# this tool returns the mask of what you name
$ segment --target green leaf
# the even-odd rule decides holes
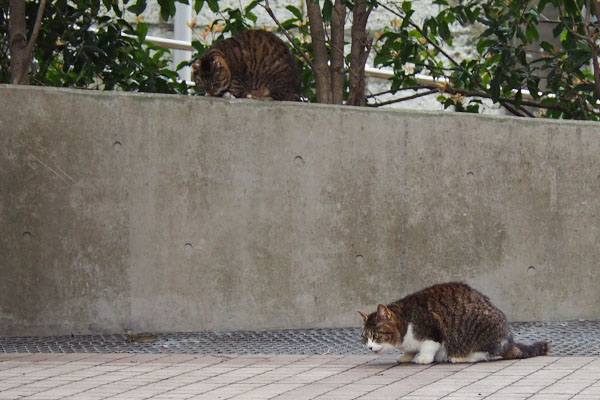
[[[563,22],[561,21],[553,28],[552,32],[554,37],[558,37],[563,35],[561,34],[565,31]]]
[[[327,22],[331,21],[332,10],[333,8],[333,4],[331,0],[325,0],[323,6],[322,10],[323,22]]]
[[[526,28],[525,36],[529,44],[536,42],[539,38],[539,34],[537,29],[535,25],[533,24],[528,24]]]
[[[251,21],[255,24],[256,24],[257,18],[257,16],[251,12],[249,11],[245,13],[245,17]]]
[[[491,98],[495,103],[499,101],[500,95],[500,83],[495,77],[490,83]]]
[[[546,5],[552,1],[548,0],[540,0],[538,4],[537,9],[538,13],[542,13]]]
[[[139,15],[146,9],[147,5],[146,0],[137,0],[135,4],[128,7],[127,6],[127,10],[138,15]]]
[[[595,89],[595,85],[592,83],[583,83],[575,86],[575,90],[582,92],[588,92],[593,93],[593,92]]]
[[[515,103],[514,103],[517,108],[518,108],[521,106],[522,100],[522,92],[520,88],[519,88],[515,96],[515,100],[514,98]]]
[[[175,14],[175,6],[174,1],[168,0],[158,0],[159,5],[160,7],[161,17],[163,20],[167,20]]]
[[[195,0],[194,3],[194,9],[196,13],[199,13],[202,9],[204,5],[205,1],[203,0]]]
[[[565,59],[565,63],[572,64],[572,69],[578,69],[591,60],[591,53],[587,50],[579,49],[581,50],[572,51],[569,56]]]
[[[218,0],[206,0],[207,3],[211,11],[212,11],[215,13],[219,12],[219,5]]]
[[[297,19],[293,18],[291,18],[282,22],[281,23],[282,27],[287,30],[289,30],[293,29],[297,27],[296,25]]]
[[[249,5],[244,8],[244,13],[246,14],[253,10],[262,0],[253,0]]]
[[[201,42],[197,40],[193,40],[192,42],[192,46],[196,49],[199,54],[203,54],[206,51],[207,47]]]
[[[531,96],[535,99],[537,99],[539,97],[538,92],[539,94],[538,82],[535,80],[531,79],[527,81],[527,88]],[[540,79],[538,78],[537,78],[538,80]]]
[[[143,22],[139,22],[136,27],[136,33],[140,42],[144,42],[148,31],[148,26],[147,24]]]
[[[403,11],[408,14],[409,13],[411,13],[412,9],[412,2],[408,1],[404,1],[401,6]]]
[[[447,23],[440,23],[438,26],[439,33],[442,38],[442,39],[446,40],[450,39],[451,35],[451,33],[449,27]]]
[[[483,54],[487,52],[489,48],[496,41],[489,39],[479,39],[476,45],[476,48],[479,54]]]
[[[285,8],[293,14],[298,20],[302,20],[303,18],[302,12],[296,7],[291,5],[287,5]]]
[[[542,41],[540,44],[540,47],[546,52],[550,54],[553,54],[554,52],[554,46],[550,43],[546,41]]]

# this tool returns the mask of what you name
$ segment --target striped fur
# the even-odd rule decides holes
[[[518,359],[546,355],[551,349],[550,342],[536,342],[530,345],[515,343],[507,323],[504,313],[494,306],[488,297],[462,283],[446,283],[433,286],[407,296],[386,306],[380,303],[377,311],[368,315],[359,311],[364,321],[362,340],[373,351],[390,347],[398,347],[409,353],[403,360],[412,359],[414,363],[420,360],[439,361],[443,359],[452,362],[469,362],[499,359]],[[423,358],[421,346],[426,343],[440,344],[433,353]],[[405,343],[409,337],[411,343]]]
[[[299,101],[300,83],[300,76],[294,59],[285,43],[274,34],[263,30],[250,30],[239,33],[231,38],[215,42],[211,48],[193,65],[194,79],[197,85],[205,90],[210,96],[226,96],[258,98],[271,98],[275,100]]]

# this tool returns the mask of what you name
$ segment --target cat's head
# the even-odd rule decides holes
[[[358,311],[363,319],[363,328],[361,336],[361,340],[369,349],[375,353],[380,354],[401,344],[401,336],[397,324],[397,317],[389,308],[382,304],[380,304],[375,312],[368,314]]]
[[[231,82],[231,72],[227,63],[221,52],[217,50],[210,50],[200,58],[197,62],[193,64],[193,78],[198,86],[206,91],[206,93],[212,96],[219,96],[228,90]]]

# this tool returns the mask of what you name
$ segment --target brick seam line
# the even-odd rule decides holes
[[[310,400],[317,399],[321,396],[326,395],[346,385],[356,383],[373,376],[389,370],[393,368],[398,367],[398,363],[392,363],[390,366],[382,370],[378,370],[369,375],[364,376],[357,379],[349,383],[344,383],[340,384],[336,387],[330,390],[317,395]],[[343,373],[359,367],[363,365],[368,364],[369,361],[367,361],[349,368],[336,374],[317,380],[308,384],[313,384],[318,382]],[[394,382],[395,383],[418,374],[431,368],[432,364],[428,366],[415,372],[403,377]],[[378,388],[366,392],[358,395],[348,400],[353,400],[366,395],[378,389]],[[283,393],[273,398],[276,398],[290,392],[295,389],[291,389],[291,390]]]
[[[309,359],[312,355],[305,355],[307,356],[280,366],[271,370],[246,378],[241,379],[232,383],[241,383],[246,380],[250,380],[251,379],[276,370],[283,367],[291,365],[299,361]],[[275,384],[291,377],[283,377],[285,378],[278,379],[272,382],[269,382],[250,389],[244,392],[232,395],[227,398],[223,397],[219,399],[225,400],[233,398],[237,396],[241,396],[250,392],[257,389],[267,386],[271,384]],[[303,373],[314,370],[321,367],[328,363],[324,363],[307,369],[300,372]],[[297,388],[302,387],[307,385],[307,384],[297,387],[283,393],[278,394],[271,398],[275,398],[291,391]],[[336,358],[328,362],[334,361],[344,357],[344,356],[331,355]],[[220,388],[216,388],[199,394],[205,394],[211,391],[219,389]],[[337,373],[328,377],[319,379],[325,379],[337,375]],[[270,354],[271,358],[278,355]],[[313,381],[309,383],[311,384],[319,381]],[[349,369],[342,371],[343,373]]]
[[[255,375],[232,382],[203,392],[191,395],[188,399],[199,395],[208,394],[211,392],[230,385],[239,383],[276,370],[283,367],[288,366],[298,361],[307,359],[311,355],[307,355],[304,357],[290,362],[286,364],[280,365],[267,371],[262,372]],[[223,375],[233,371],[228,371],[201,379],[197,381],[190,383],[153,395],[151,398],[171,392],[177,389],[180,389],[195,384],[200,383],[205,380]],[[246,354],[242,355],[237,355],[237,357],[230,358],[230,360],[234,360],[237,358],[245,356],[264,356],[265,358],[260,359],[253,363],[248,364],[234,370],[238,370],[253,366],[271,358],[272,355]],[[238,394],[234,394],[226,399],[245,393],[254,389],[268,385],[269,383],[250,389],[248,391]],[[224,400],[227,398],[220,397],[220,399]],[[219,364],[211,364],[215,366]]]
[[[501,371],[505,370],[505,369],[518,363],[518,360],[513,360],[512,362],[508,363],[507,364],[507,365],[500,369],[496,371],[490,372],[489,374],[474,381],[458,388],[453,391],[442,396],[440,399],[446,398],[457,392],[462,389],[466,388],[469,386],[479,382]],[[474,365],[478,364],[480,363],[473,363],[468,367],[464,369],[467,369]],[[500,361],[502,360],[497,360]],[[492,363],[494,362],[493,360]],[[465,370],[460,370],[463,371]],[[509,384],[510,385],[513,383]]]
[[[494,392],[489,394],[482,398],[482,400],[488,398],[510,386],[515,384],[515,383],[519,382],[535,373],[540,371],[547,367],[552,365],[559,361],[562,358],[558,357],[553,361],[547,364],[541,366],[537,369],[533,371],[526,375],[522,376],[518,379],[515,381],[509,384],[505,385],[498,389]],[[531,395],[526,398],[533,396]],[[540,389],[541,390],[544,388]]]
[[[17,384],[13,387],[0,390],[0,393],[9,391],[24,386],[31,384],[40,382],[47,379],[57,377],[64,373],[57,372],[56,375],[53,375],[28,382],[25,384]],[[28,353],[23,355],[23,357],[18,357],[17,362],[24,362],[23,358],[27,359],[26,358],[30,356],[38,353]],[[50,365],[47,367],[33,372],[41,372],[53,369],[57,365]],[[60,387],[63,385],[58,385],[55,387],[47,388],[43,388],[38,392],[34,394],[38,394],[44,391]],[[89,356],[84,358],[79,359],[76,361],[83,361],[93,357],[93,354],[89,354]],[[0,375],[2,375],[2,372],[21,367],[18,365],[13,366],[15,367],[9,369],[0,371]],[[93,365],[89,367],[80,370],[84,370],[105,364],[101,363],[102,364]],[[48,360],[29,361],[27,362],[34,363],[40,363]],[[5,377],[7,378],[0,379],[0,381],[5,381],[13,377]],[[30,395],[19,395],[19,398],[27,398],[23,396],[32,396]],[[0,362],[10,362],[14,360],[3,360]],[[22,374],[21,376],[28,375],[26,374]],[[73,382],[79,382],[78,380]]]
[[[305,387],[317,383],[326,379],[329,379],[347,372],[359,367],[360,365],[367,364],[370,360],[369,361],[356,365],[351,366],[340,371],[336,373],[316,380],[315,381],[307,382],[301,386],[298,386],[269,398],[270,399],[276,399],[289,393],[297,389]],[[346,357],[357,357],[353,354],[348,354],[326,362],[320,365],[315,366],[303,372],[311,371],[325,366],[330,363]],[[336,387],[332,389],[316,395],[313,399],[331,392],[338,389],[343,386],[347,385],[348,383],[340,383]],[[372,376],[378,374],[382,372],[382,370],[379,370],[368,376]],[[283,378],[271,383],[277,383],[288,378]],[[356,379],[350,383],[354,383],[364,378],[364,377]],[[383,370],[384,372],[393,367],[393,365]]]
[[[188,373],[197,371],[226,362],[231,358],[213,357],[220,360],[218,362],[201,366],[195,369],[171,376],[160,379],[155,381],[140,385],[133,389],[128,389],[119,393],[106,395],[105,399],[116,396],[122,395],[145,387],[149,385],[153,385]],[[157,368],[151,371],[147,371],[128,377],[101,384],[93,388],[87,389],[81,392],[76,393],[68,397],[77,396],[95,389],[101,388],[104,386],[108,386],[121,381],[134,378],[139,378],[145,375],[155,372],[164,368],[157,366]],[[172,354],[160,354],[163,356],[143,364],[150,364],[164,358],[168,358],[172,356]],[[152,396],[152,398],[168,392],[173,389],[171,389],[158,393]],[[134,365],[128,366],[118,371],[124,371],[130,368],[133,368],[139,365]],[[191,361],[190,359],[188,362],[180,363],[174,363],[174,365],[183,365]],[[218,376],[230,372],[229,370],[213,376]],[[133,354],[134,356],[138,354]]]
[[[484,397],[482,397],[482,400],[490,397],[504,389],[530,376],[535,373],[540,371],[549,366],[555,363],[559,360],[560,360],[560,357],[559,357],[547,364],[543,365],[529,373],[512,382],[501,387],[492,393],[489,394]],[[511,364],[512,365],[517,364],[519,360],[518,360]],[[504,367],[503,369],[499,371],[501,371],[505,369]]]
[[[62,384],[48,388],[44,388],[44,389],[34,394],[29,395],[19,398],[24,400],[50,390],[58,389],[62,387],[67,387],[73,383],[82,382],[92,377],[87,376],[81,379]],[[110,359],[104,362],[85,368],[77,370],[77,372],[86,370],[112,363],[116,361],[122,361],[135,356],[135,355],[124,353],[122,353],[123,357],[121,357],[114,359]],[[94,378],[101,377],[108,374],[115,372],[120,372],[124,370],[133,367],[131,366],[124,366],[123,368],[117,369],[113,371],[107,371],[103,373],[93,376]],[[41,379],[39,381],[58,377],[65,374],[64,372],[59,374]],[[71,397],[74,395],[78,395],[92,389],[86,389],[69,396],[67,397]],[[64,363],[69,364],[75,363],[82,360],[74,360]],[[90,358],[94,358],[94,354],[90,354]],[[102,384],[96,387],[100,387],[106,384]],[[165,356],[161,357],[156,358],[158,359],[166,357]]]
[[[551,386],[556,384],[566,378],[573,374],[584,367],[590,364],[599,358],[595,357],[588,362],[582,365],[578,368],[572,371],[568,374],[562,377],[558,380],[550,384],[545,386],[542,388],[536,393],[532,394],[524,399],[526,400],[533,397],[534,395],[538,394],[545,389],[551,387]],[[576,395],[572,395],[569,399],[573,398]],[[550,365],[552,364],[547,364]]]
[[[573,399],[574,398],[585,390],[589,388],[599,382],[600,382],[600,378],[599,377],[596,381],[588,385],[583,388],[578,392],[570,397],[569,399]],[[579,370],[593,362],[600,359],[600,357],[596,357],[596,358],[589,363],[588,363],[583,366],[582,366],[575,371]]]
[[[430,369],[432,369],[435,364],[431,364],[427,366],[427,367],[407,376],[405,376],[398,380],[392,383],[395,383],[400,382],[406,379],[419,374]],[[361,397],[367,396],[369,394],[375,391],[380,388],[378,388],[359,395],[353,398],[353,400],[358,399]],[[395,364],[388,368],[389,369],[396,367],[398,367],[398,363]],[[387,385],[381,385],[383,386],[381,387],[391,385],[389,384],[385,384]],[[459,371],[455,371],[454,373],[455,373]],[[452,375],[451,373],[449,376]]]
[[[24,361],[19,361],[27,357],[31,354],[23,354],[22,356],[9,359],[0,359],[0,364],[7,363],[6,365],[10,365],[8,364],[14,362],[18,363],[22,363]],[[0,382],[4,381],[10,378],[12,377],[2,377],[2,375],[5,371],[9,371],[20,367],[22,366],[17,364],[16,365],[12,365],[8,368],[0,370]],[[52,366],[50,366],[37,371],[35,372],[45,371],[52,368]],[[9,389],[4,389],[0,390],[0,393],[7,390],[11,390],[13,388],[7,388]]]
[[[320,381],[331,378],[356,368],[364,363],[352,366],[334,374],[319,379],[314,381],[308,382],[300,386],[293,388],[269,398],[270,399],[276,399],[276,398],[287,394],[296,389],[311,385]],[[278,383],[291,377],[283,377],[285,378],[278,379],[250,389],[244,392],[232,395],[226,398],[220,398],[223,400],[231,399],[237,396],[242,396],[252,391],[269,385]],[[356,356],[354,355],[340,356],[332,355],[330,360],[300,372],[304,373],[318,369],[330,363],[349,356]],[[298,361],[307,359],[314,355],[308,355],[305,357],[300,359],[259,374],[233,382],[237,384],[242,382],[278,369],[282,367],[291,365]],[[326,394],[347,384],[342,383],[329,391],[317,395],[317,397]],[[210,391],[217,390],[218,388],[215,389],[198,394],[203,394],[210,393]],[[350,383],[353,383],[364,378],[360,378]],[[381,370],[380,370],[374,373],[381,373]],[[392,366],[385,369],[384,371],[392,367]]]
[[[410,375],[404,377],[392,383],[396,383],[411,377],[417,375],[422,372],[433,368],[438,365],[442,365],[445,363],[433,363],[428,365],[428,367],[418,371]],[[443,378],[442,379],[448,378],[458,373],[463,371],[471,366],[473,364],[466,364],[463,368],[453,371]],[[353,400],[362,397],[366,396],[378,389],[374,389],[370,391],[362,394],[354,398]],[[409,395],[413,393],[422,388],[420,387],[408,393],[401,395],[400,399],[401,398]],[[389,368],[398,367],[399,363],[397,363]],[[427,385],[423,387],[429,386],[431,384],[427,384]],[[383,385],[386,386],[388,385]]]

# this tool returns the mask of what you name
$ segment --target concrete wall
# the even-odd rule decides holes
[[[0,335],[40,335],[134,330],[175,331],[352,326],[360,324],[356,309],[367,311],[427,285],[448,280],[464,280],[489,295],[513,320],[554,320],[600,317],[600,130],[598,124],[437,113],[390,111],[316,105],[2,86],[0,92]]]

